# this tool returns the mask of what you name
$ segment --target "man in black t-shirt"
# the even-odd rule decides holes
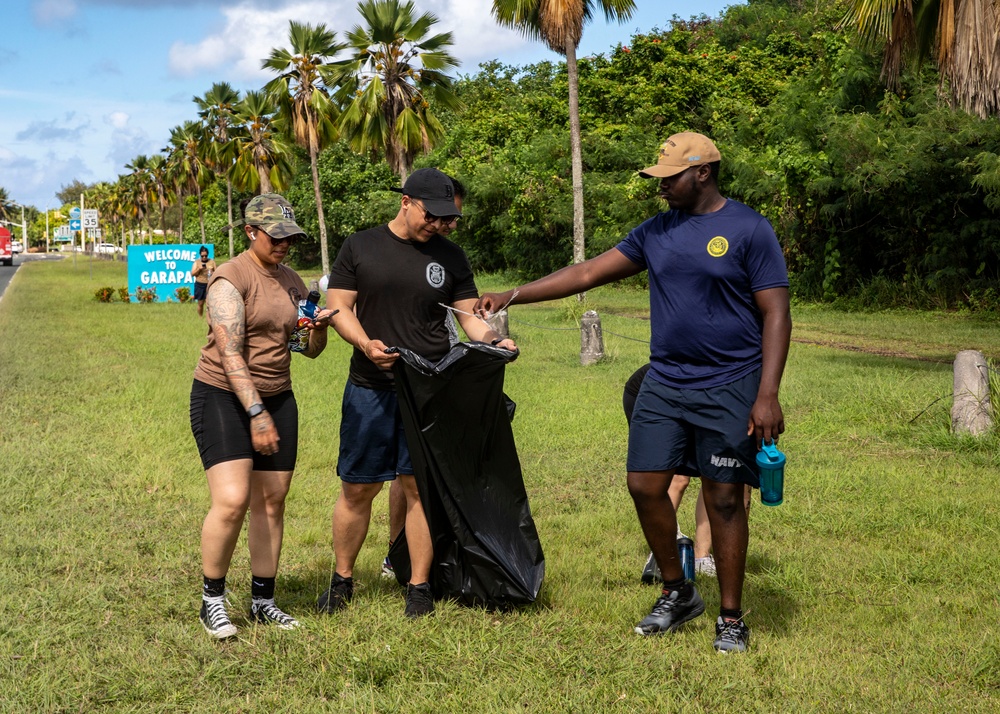
[[[413,618],[428,614],[435,609],[428,581],[433,555],[431,539],[414,478],[390,370],[398,355],[385,352],[389,346],[405,347],[433,361],[449,352],[446,305],[456,309],[459,321],[468,338],[515,350],[515,342],[503,338],[471,312],[479,296],[468,261],[461,248],[439,234],[441,227],[461,215],[454,202],[454,187],[449,177],[435,169],[416,170],[404,184],[398,215],[387,224],[354,234],[344,242],[328,279],[327,308],[340,311],[332,324],[343,339],[355,347],[343,399],[338,470],[343,485],[333,513],[333,536],[336,565],[330,587],[316,603],[321,612],[333,612],[344,607],[353,595],[353,567],[369,527],[372,501],[385,483],[399,477],[406,497],[405,526],[412,572],[406,595],[406,615]]]

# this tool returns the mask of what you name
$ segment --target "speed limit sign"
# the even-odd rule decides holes
[[[82,224],[84,229],[96,229],[98,226],[98,213],[97,209],[86,209],[82,211]]]

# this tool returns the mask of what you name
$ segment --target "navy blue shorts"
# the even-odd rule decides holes
[[[753,436],[746,433],[750,411],[756,399],[760,381],[760,369],[730,384],[704,389],[676,389],[662,384],[650,374],[642,383],[634,408],[629,435],[627,466],[629,472],[695,469],[703,478],[722,483],[743,483],[759,489],[759,474],[756,462],[757,445]]]
[[[355,385],[348,381],[344,391],[340,432],[340,449],[337,472],[342,480],[349,483],[375,483],[393,480],[397,474],[412,475],[413,470],[395,391],[371,389]]]
[[[193,299],[196,301],[204,301],[206,298],[207,288],[208,284],[206,283],[195,282],[194,287]]]
[[[294,393],[290,390],[268,397],[262,397],[262,402],[274,421],[280,440],[277,453],[265,456],[253,449],[250,431],[250,419],[235,393],[194,380],[190,400],[190,414],[191,426],[205,470],[219,463],[241,459],[252,459],[254,471],[293,471],[297,460],[298,414]]]

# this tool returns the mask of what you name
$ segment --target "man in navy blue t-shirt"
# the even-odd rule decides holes
[[[750,630],[743,621],[742,596],[748,539],[747,515],[743,503],[744,484],[760,487],[755,455],[762,441],[776,440],[785,429],[778,393],[791,335],[787,271],[780,246],[769,222],[749,207],[722,196],[717,185],[721,155],[712,141],[703,135],[686,132],[671,136],[661,147],[657,164],[642,170],[640,176],[659,178],[660,195],[671,208],[639,225],[614,249],[506,293],[482,295],[475,308],[484,314],[507,304],[521,304],[562,298],[648,270],[651,316],[651,368],[637,398],[630,430],[627,465],[628,485],[642,529],[661,569],[665,588],[651,611],[635,628],[640,635],[651,635],[675,630],[704,611],[704,603],[693,583],[684,580],[676,546],[676,515],[667,494],[675,470],[689,463],[702,474],[704,497],[711,525],[721,599],[714,646],[720,652],[745,652]]]

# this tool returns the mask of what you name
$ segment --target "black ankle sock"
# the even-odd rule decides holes
[[[731,610],[723,608],[720,608],[720,616],[725,620],[740,620],[743,616],[743,612],[741,609]]]
[[[275,577],[267,578],[253,575],[251,585],[251,594],[253,599],[273,599],[275,587]]]
[[[340,582],[348,582],[353,584],[353,578],[351,577],[346,578],[342,576],[338,573],[334,572],[331,581],[331,586],[332,586]]]
[[[225,592],[225,586],[226,578],[224,577],[217,579],[208,578],[207,576],[203,576],[203,595],[209,597],[216,597],[223,596]]]
[[[668,594],[673,591],[678,591],[680,597],[686,597],[690,596],[690,591],[691,585],[683,578],[673,581],[664,581],[662,590],[664,594]]]

